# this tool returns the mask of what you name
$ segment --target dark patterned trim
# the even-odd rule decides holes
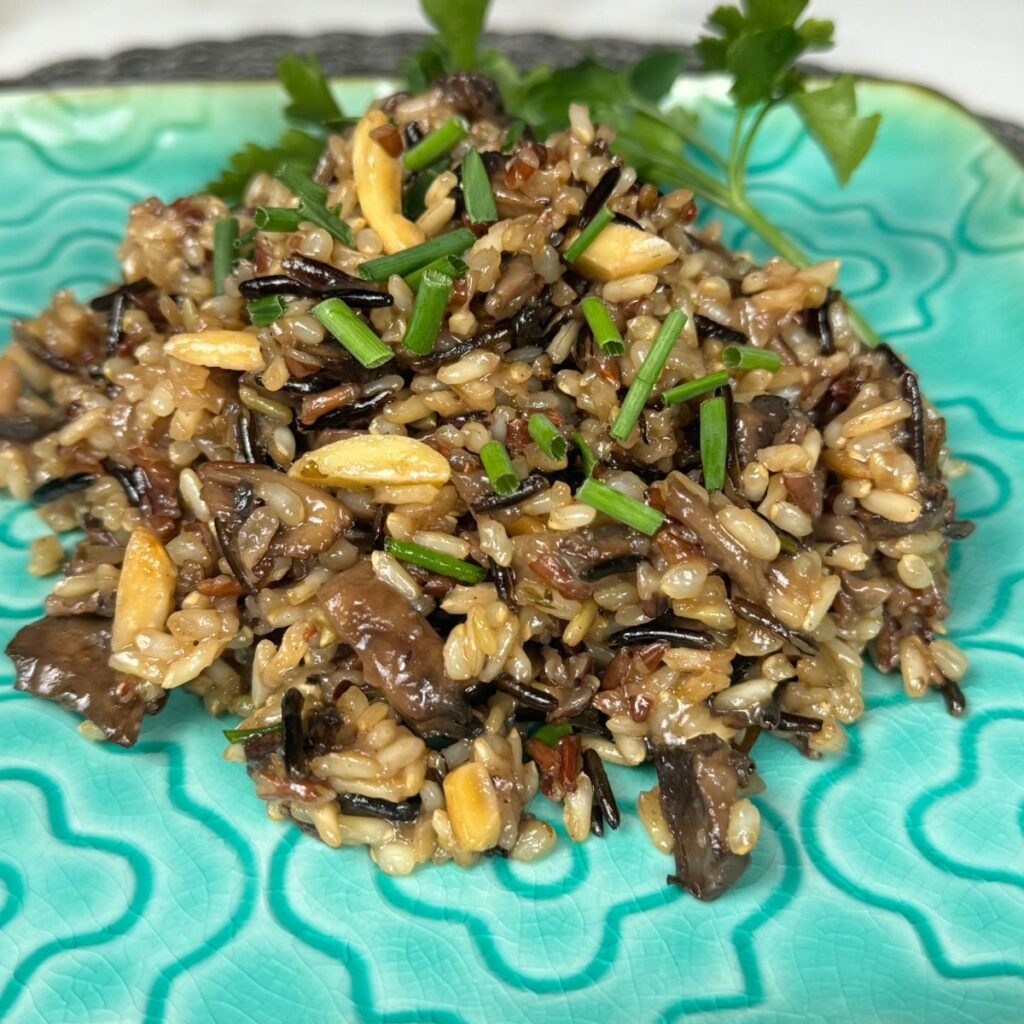
[[[329,33],[312,38],[277,34],[250,36],[235,40],[194,42],[167,48],[130,49],[108,58],[72,60],[51,64],[18,79],[0,80],[0,88],[44,88],[122,83],[266,79],[274,76],[274,62],[284,51],[297,50],[315,54],[330,76],[387,74],[424,41],[422,33],[397,33],[387,36],[357,33]],[[575,42],[547,34],[489,34],[487,41],[501,49],[520,68],[543,62],[557,65],[571,63],[588,51],[603,62],[618,66],[635,59],[654,45],[630,40],[596,38]],[[978,118],[1019,158],[1024,159],[1024,126],[982,116]],[[686,71],[700,70],[691,46],[680,46],[686,56]]]

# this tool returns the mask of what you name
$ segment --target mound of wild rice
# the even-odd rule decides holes
[[[572,842],[618,827],[619,813],[603,764],[655,764],[657,784],[639,800],[653,843],[676,856],[673,880],[704,900],[716,897],[744,871],[760,825],[751,796],[764,788],[749,754],[762,733],[815,758],[844,746],[844,727],[860,716],[863,650],[886,672],[899,666],[909,696],[940,690],[954,714],[963,712],[964,656],[942,636],[948,543],[967,534],[944,485],[945,423],[921,395],[915,374],[886,345],[870,350],[855,334],[834,284],[837,262],[799,269],[776,257],[761,265],[720,245],[714,228],[698,229],[690,192],[661,193],[608,152],[609,132],[573,107],[570,130],[542,141],[511,132],[487,80],[457,74],[418,96],[399,94],[374,107],[354,129],[332,136],[311,180],[257,176],[238,211],[205,194],[134,206],[120,253],[125,283],[86,306],[62,292],[38,318],[20,323],[0,367],[0,474],[14,496],[32,499],[53,531],[85,530],[39,620],[10,643],[20,687],[83,713],[82,733],[129,746],[175,686],[198,692],[210,713],[242,715],[224,756],[244,764],[271,817],[286,817],[330,846],[364,844],[383,871],[399,875],[426,861],[470,864],[483,854],[535,859],[555,842],[554,830],[528,810],[537,790],[560,804]],[[448,149],[406,168],[408,152],[455,117]],[[63,557],[54,536],[34,544],[30,572],[52,573]]]

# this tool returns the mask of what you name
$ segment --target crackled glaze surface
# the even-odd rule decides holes
[[[757,748],[768,786],[762,840],[742,884],[709,907],[662,885],[668,862],[646,842],[633,805],[644,773],[613,774],[626,807],[623,828],[609,840],[568,845],[533,867],[490,861],[468,873],[445,867],[394,880],[377,874],[361,851],[334,852],[266,818],[239,766],[222,763],[220,730],[181,692],[130,753],[80,740],[72,717],[12,690],[10,664],[0,666],[0,1019],[13,1022],[252,1021],[304,1020],[481,1022],[734,1021],[1019,1021],[1024,1000],[1024,550],[1020,535],[1024,462],[1019,353],[1024,310],[1024,173],[978,124],[927,92],[870,83],[861,102],[886,115],[877,148],[850,188],[841,193],[794,123],[780,116],[755,156],[756,197],[815,253],[844,257],[843,287],[920,370],[925,389],[947,415],[954,448],[972,470],[955,488],[964,514],[978,520],[979,531],[960,547],[953,583],[953,631],[974,660],[966,721],[950,720],[938,699],[911,704],[891,680],[869,677],[869,706],[846,754],[812,765],[781,744]],[[31,314],[58,285],[93,293],[115,274],[113,251],[129,202],[154,192],[166,199],[194,189],[242,139],[274,136],[278,103],[271,86],[154,87],[0,96],[0,338],[14,316]],[[48,583],[25,576],[26,545],[43,530],[25,505],[0,503],[0,626],[5,641],[19,624],[39,614]],[[357,109],[376,87],[370,80],[341,88],[348,109]],[[709,125],[723,127],[722,105],[712,97],[704,102]],[[733,224],[732,243],[757,245]]]

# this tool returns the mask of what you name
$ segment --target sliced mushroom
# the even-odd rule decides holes
[[[442,640],[426,620],[377,577],[367,561],[339,574],[320,590],[319,600],[341,640],[355,650],[360,660],[367,683],[381,691],[391,705],[419,735],[425,738],[441,737],[460,738],[470,735],[475,720],[463,695],[464,685],[450,679],[445,672]]]
[[[16,670],[15,688],[58,703],[84,716],[101,730],[110,741],[126,747],[133,745],[138,737],[143,715],[156,713],[163,707],[163,700],[147,701],[139,696],[140,681],[114,672],[108,665],[111,649],[111,627],[109,619],[90,615],[56,618],[47,616],[22,628],[6,647]]]
[[[402,174],[400,160],[390,155],[372,136],[373,131],[388,124],[388,117],[383,111],[371,110],[360,120],[354,132],[353,155],[353,175],[361,210],[371,228],[379,235],[385,252],[391,254],[421,243],[426,239],[422,230],[401,214],[402,186]]]
[[[705,734],[682,744],[655,748],[654,757],[659,783],[661,808],[674,840],[676,874],[668,879],[703,901],[714,900],[738,880],[748,865],[749,855],[734,853],[729,843],[730,816],[740,788],[745,784],[753,766],[749,759],[716,735]]]

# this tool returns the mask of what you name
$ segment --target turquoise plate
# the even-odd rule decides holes
[[[868,713],[852,731],[848,753],[810,764],[784,743],[758,746],[758,762],[770,788],[760,803],[764,829],[747,876],[722,900],[706,906],[663,884],[669,860],[649,846],[633,803],[649,774],[617,772],[613,780],[626,806],[622,830],[603,841],[568,844],[535,866],[490,860],[470,871],[435,868],[397,879],[378,874],[363,851],[333,851],[267,818],[240,766],[223,762],[220,729],[187,694],[178,692],[131,752],[83,741],[72,715],[12,690],[9,664],[0,670],[0,1018],[12,1022],[250,1021],[482,1022],[829,1021],[1020,1021],[1024,1013],[1024,586],[1021,326],[1024,322],[1024,176],[1019,165],[974,119],[934,94],[903,86],[868,82],[861,104],[885,115],[877,146],[849,189],[838,191],[820,155],[787,116],[779,115],[755,155],[755,197],[813,253],[843,257],[842,286],[886,337],[909,355],[948,422],[952,446],[971,471],[954,485],[963,514],[978,521],[978,531],[956,550],[951,631],[972,657],[966,720],[949,718],[937,697],[911,703],[895,681],[868,673]],[[234,84],[0,94],[0,328],[39,309],[58,286],[90,296],[116,275],[114,253],[129,203],[154,193],[166,199],[197,189],[242,140],[271,138],[281,129],[276,86]],[[3,639],[38,614],[50,583],[26,576],[27,545],[43,531],[28,506],[6,500],[0,508]],[[698,96],[709,127],[724,131],[726,111],[718,85],[683,80],[679,91]],[[352,111],[385,87],[382,81],[339,82],[344,105]],[[730,243],[760,248],[737,224],[726,224]]]

